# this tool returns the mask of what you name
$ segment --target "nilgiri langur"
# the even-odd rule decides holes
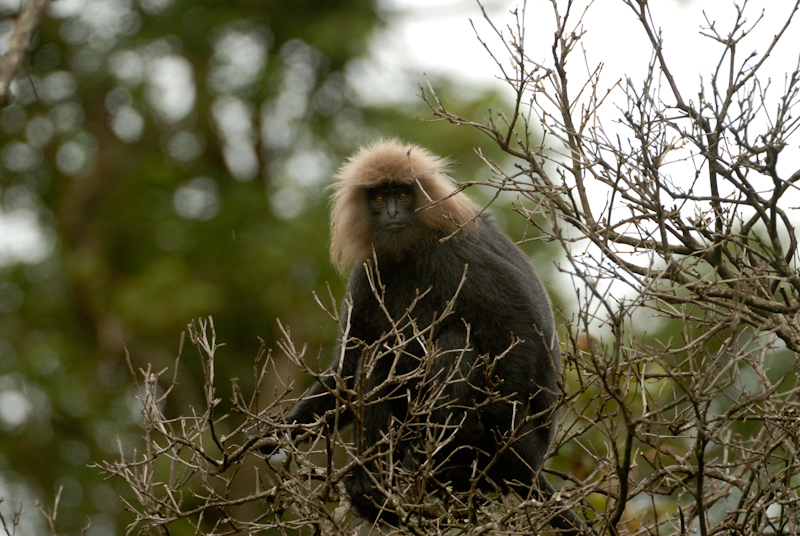
[[[357,392],[363,393],[357,431],[364,446],[385,451],[391,427],[417,419],[430,428],[427,433],[407,434],[392,443],[392,458],[409,468],[422,463],[426,452],[433,453],[433,480],[456,491],[475,489],[515,492],[522,497],[543,500],[554,493],[541,471],[544,459],[556,431],[561,359],[553,312],[547,292],[526,256],[448,176],[448,162],[420,147],[386,139],[360,149],[343,164],[332,187],[331,250],[333,263],[341,272],[350,274],[346,298],[340,314],[343,334],[330,372],[323,374],[287,415],[287,422],[312,425],[324,416],[341,427],[353,421],[352,404],[344,403]],[[374,456],[352,469],[343,482],[357,512],[364,517],[397,522],[388,509],[385,488],[377,485],[382,469]],[[573,512],[562,505],[552,525],[572,534],[591,533]],[[433,397],[424,416],[410,413],[410,403],[426,396]],[[433,450],[420,443],[440,439]],[[363,361],[377,355],[372,364]]]

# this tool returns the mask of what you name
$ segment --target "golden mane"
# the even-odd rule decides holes
[[[360,258],[366,257],[371,247],[369,239],[369,219],[362,190],[388,182],[415,185],[421,192],[422,206],[431,202],[435,205],[419,211],[419,216],[424,225],[442,235],[448,234],[467,224],[477,213],[477,207],[471,199],[462,192],[454,193],[457,184],[447,173],[449,161],[433,154],[421,147],[394,139],[378,141],[363,147],[345,161],[339,170],[331,187],[334,191],[332,198],[331,221],[331,255],[333,264],[343,274]]]

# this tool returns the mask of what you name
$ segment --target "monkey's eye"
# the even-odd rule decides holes
[[[409,194],[405,193],[401,193],[397,195],[397,200],[403,202],[407,201],[410,197]]]
[[[386,200],[384,196],[380,195],[375,195],[372,200],[375,204],[382,205]]]

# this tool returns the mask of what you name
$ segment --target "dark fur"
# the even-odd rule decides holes
[[[486,217],[477,217],[474,205],[461,193],[429,210],[426,191],[438,191],[437,201],[452,191],[452,185],[444,170],[442,161],[416,147],[384,141],[360,152],[343,167],[334,200],[334,259],[341,267],[343,259],[355,264],[350,275],[347,302],[340,315],[350,326],[343,362],[312,388],[287,417],[290,421],[309,423],[337,406],[335,392],[338,377],[352,390],[361,365],[362,351],[393,329],[370,286],[367,274],[378,275],[385,292],[384,303],[393,321],[400,321],[419,294],[425,293],[410,312],[419,330],[428,327],[456,295],[454,311],[434,327],[434,332],[414,340],[413,328],[401,322],[404,348],[379,358],[365,383],[367,391],[385,381],[392,367],[398,375],[422,367],[427,372],[405,383],[385,387],[375,397],[389,397],[379,405],[364,401],[363,444],[374,447],[388,431],[392,418],[407,422],[407,399],[436,391],[436,408],[427,417],[429,427],[454,427],[455,439],[435,456],[442,468],[435,479],[458,489],[468,489],[475,469],[480,473],[497,455],[478,487],[506,491],[512,489],[524,497],[548,498],[554,491],[540,474],[543,458],[554,435],[560,363],[559,345],[547,292],[523,253]],[[415,212],[410,226],[393,235],[370,223],[366,188],[397,183],[414,185]],[[386,498],[372,484],[381,469],[369,466],[356,468],[344,482],[356,510],[365,517],[376,518]],[[409,439],[400,445],[395,458],[410,466],[422,460],[418,444]],[[586,529],[568,509],[554,523],[563,529]],[[358,221],[358,231],[345,246],[343,220]],[[437,362],[423,362],[433,349],[423,350],[426,338],[435,341]],[[510,430],[517,430],[510,447],[498,455]],[[340,426],[352,422],[352,414],[339,415]],[[487,403],[487,395],[494,392],[505,400]],[[440,240],[460,227],[465,227],[446,241]],[[526,416],[538,416],[521,425]]]

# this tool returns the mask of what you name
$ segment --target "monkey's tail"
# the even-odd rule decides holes
[[[559,530],[561,534],[568,536],[595,536],[591,529],[569,508],[562,499],[557,502],[558,511],[552,522],[553,527]],[[539,475],[539,489],[542,494],[544,499],[550,498],[555,494],[555,490],[547,480],[542,472]]]

